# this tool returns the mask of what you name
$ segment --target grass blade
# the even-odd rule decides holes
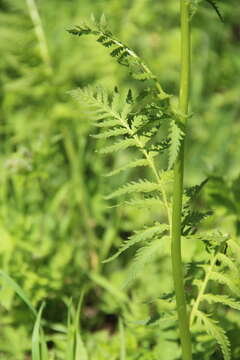
[[[44,306],[44,302],[41,306],[37,315],[36,321],[33,329],[32,340],[32,360],[47,360],[47,348],[44,340],[43,335],[41,328],[41,319],[42,313]]]
[[[5,283],[7,285],[18,295],[29,308],[36,317],[37,315],[36,311],[25,293],[19,285],[8,275],[5,272],[1,271],[0,270],[0,275]]]
[[[126,351],[125,334],[123,322],[120,318],[119,320],[119,324],[120,340],[120,360],[126,360]]]

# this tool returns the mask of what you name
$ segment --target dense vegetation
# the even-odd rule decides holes
[[[17,360],[30,359],[33,341],[33,360],[64,359],[176,360],[181,358],[178,328],[176,320],[167,213],[159,204],[158,188],[153,182],[151,159],[161,152],[156,168],[167,170],[163,178],[167,199],[171,200],[173,166],[185,129],[179,128],[177,111],[180,65],[179,0],[155,1],[150,0],[66,1],[0,0],[1,54],[1,101],[0,256],[2,273],[1,302],[0,355],[2,359]],[[239,333],[240,209],[239,117],[240,29],[238,0],[218,1],[224,24],[209,1],[192,1],[192,62],[191,106],[186,139],[185,182],[183,221],[183,255],[187,301],[191,310],[193,358],[206,360],[239,359],[240,353]],[[76,34],[87,28],[81,21],[89,18],[92,12],[98,20],[104,12],[113,35],[110,39],[101,38],[99,31],[106,27],[104,16],[100,26],[88,19],[87,36],[80,39],[66,31]],[[129,65],[129,55],[122,56],[127,49],[133,49],[141,60]],[[114,38],[127,46],[109,56],[110,52],[116,50],[116,43],[102,46]],[[143,148],[135,141],[140,138],[151,158],[141,158]],[[108,141],[114,136],[125,137],[117,146]],[[39,350],[38,341],[43,339],[43,328],[49,354],[44,346]],[[142,60],[151,68],[150,74],[142,71]],[[104,133],[103,119],[114,128]],[[144,196],[129,198],[133,194],[142,192]],[[171,95],[171,108],[166,92]],[[157,137],[161,121],[161,137]],[[81,332],[77,321],[81,316]],[[193,14],[199,4],[197,14]],[[112,257],[112,261],[102,262]]]

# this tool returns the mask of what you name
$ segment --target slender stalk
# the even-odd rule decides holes
[[[35,33],[39,43],[39,46],[42,59],[46,66],[46,68],[49,74],[53,73],[52,72],[51,62],[47,44],[47,42],[42,23],[41,19],[35,0],[26,0],[26,2],[32,22],[34,26]]]
[[[172,265],[177,307],[179,327],[180,336],[182,351],[182,360],[192,360],[191,339],[189,325],[189,318],[187,313],[187,309],[184,288],[184,284],[181,251],[181,219],[182,207],[183,187],[184,165],[184,142],[183,140],[174,168],[174,181],[173,200],[172,223]],[[188,114],[189,93],[190,81],[190,18],[189,16],[190,0],[180,0],[181,24],[181,72],[180,85],[179,108],[183,125],[185,124]]]

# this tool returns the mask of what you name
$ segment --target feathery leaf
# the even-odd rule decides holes
[[[112,256],[109,258],[103,261],[104,263],[112,261],[125,251],[131,247],[141,242],[143,242],[151,240],[158,235],[160,235],[164,232],[170,228],[167,224],[164,224],[157,223],[152,226],[145,229],[137,232],[121,245],[120,249]]]
[[[223,17],[219,9],[217,2],[214,0],[204,0],[206,1],[211,5],[217,14],[219,18],[223,23],[224,21]]]
[[[128,169],[130,169],[138,167],[142,167],[149,166],[149,164],[147,160],[145,159],[140,159],[132,161],[131,162],[125,165],[110,172],[105,175],[106,176],[111,176],[119,174],[119,173]]]
[[[135,279],[139,272],[143,271],[144,268],[147,263],[153,261],[153,259],[159,255],[159,251],[161,244],[161,240],[162,241],[169,236],[163,236],[160,241],[159,239],[153,241],[137,250],[136,254],[133,260],[129,270],[129,274],[124,284],[124,286],[129,286],[131,282]]]
[[[111,194],[106,197],[106,199],[110,199],[129,194],[134,193],[147,193],[160,190],[159,189],[159,184],[150,182],[151,181],[145,180],[140,180],[136,182],[131,182],[121,187],[117,190]]]
[[[91,135],[93,137],[99,139],[106,139],[111,137],[115,137],[121,135],[125,135],[129,132],[128,131],[127,129],[118,127],[119,128],[114,128],[110,130],[102,132],[103,133]]]
[[[239,269],[237,265],[235,263],[230,257],[223,253],[218,253],[217,255],[217,259],[220,263],[220,264],[225,266],[229,268],[231,271],[234,277],[239,277]]]
[[[114,152],[121,151],[119,150],[124,150],[130,147],[136,147],[136,142],[135,140],[130,138],[125,138],[127,139],[120,140],[117,142],[111,145],[101,148],[99,151],[100,154],[110,154]]]
[[[169,160],[168,169],[171,169],[173,166],[176,160],[180,149],[181,143],[184,137],[184,133],[174,119],[173,121],[172,119],[170,126],[170,135],[169,133],[170,138],[169,155]]]
[[[214,281],[220,284],[225,285],[235,294],[238,296],[240,296],[240,290],[237,284],[227,275],[223,273],[214,271],[212,273],[211,271],[209,278]]]
[[[224,355],[224,360],[231,360],[230,344],[225,332],[218,324],[217,321],[214,320],[204,313],[198,310],[196,315],[197,315],[198,320],[204,325],[206,332],[216,340],[220,347],[222,351],[223,357]]]
[[[125,204],[129,206],[133,206],[137,208],[149,208],[159,206],[157,207],[164,206],[164,205],[160,197],[154,196],[150,196],[142,199],[133,199],[125,202]]]
[[[232,298],[226,295],[217,295],[209,293],[202,295],[202,301],[204,300],[211,304],[215,303],[219,303],[230,307],[237,310],[240,310],[240,302],[239,302]]]
[[[158,81],[156,77],[147,66],[135,52],[116,38],[108,28],[106,22],[102,25],[101,20],[99,23],[94,19],[93,21],[86,23],[81,23],[80,25],[68,30],[70,34],[79,36],[88,35],[92,35],[96,37],[97,41],[106,48],[110,49],[110,55],[117,60],[118,63],[129,68],[129,72],[132,77],[138,80],[143,81],[148,80],[152,80],[154,84],[158,90],[160,99],[168,99],[170,96],[163,90]]]

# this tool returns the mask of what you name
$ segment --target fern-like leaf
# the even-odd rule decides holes
[[[191,3],[191,19],[194,16],[198,8],[200,3],[204,1],[208,3],[214,10],[221,21],[222,22],[224,22],[224,19],[222,14],[220,10],[216,0],[192,0]]]
[[[85,22],[80,25],[68,30],[69,34],[81,36],[86,35],[92,35],[96,36],[98,42],[107,48],[111,49],[110,55],[118,61],[122,65],[130,67],[132,75],[137,79],[142,80],[151,79],[155,79],[155,77],[134,51],[125,45],[119,40],[115,38],[110,30],[105,27],[103,28],[100,23],[95,20],[87,23]]]
[[[219,9],[217,2],[214,0],[204,0],[210,4],[217,14],[219,18],[223,23],[224,21],[223,17]]]
[[[145,159],[139,159],[137,160],[131,161],[131,162],[125,165],[110,172],[105,175],[106,176],[111,176],[116,175],[123,171],[134,168],[138,167],[142,167],[149,166],[149,164],[147,160]]]
[[[139,272],[143,271],[144,268],[147,263],[150,262],[152,263],[154,258],[155,258],[159,255],[159,251],[161,244],[161,240],[162,241],[169,236],[163,236],[160,241],[159,239],[153,241],[137,250],[135,257],[133,260],[129,270],[129,274],[127,279],[125,282],[124,286],[129,286],[139,273]]]
[[[126,119],[126,115],[130,110],[130,106],[124,101],[120,102],[119,96],[116,92],[112,94],[112,101],[110,101],[109,96],[103,88],[100,87],[96,88],[86,87],[84,88],[80,88],[70,91],[70,94],[80,102],[84,106],[88,106],[92,110],[93,118],[98,122],[97,126],[102,127],[124,126],[127,129]],[[123,112],[124,117],[120,116]],[[121,114],[119,109],[121,106]],[[106,121],[102,120],[106,119]]]
[[[166,94],[158,82],[155,75],[151,71],[147,66],[134,51],[120,41],[120,40],[113,36],[106,23],[102,24],[103,23],[97,21],[93,18],[91,22],[80,23],[80,25],[68,30],[70,34],[79,36],[88,35],[92,35],[96,37],[97,41],[106,48],[110,49],[110,55],[117,60],[118,63],[129,68],[131,74],[135,79],[143,81],[147,80],[151,80],[155,83],[159,93],[159,97],[162,99],[170,98],[167,92]]]
[[[184,133],[175,120],[172,120],[170,126],[170,132],[169,136],[170,136],[169,156],[169,162],[168,167],[170,170],[173,166],[177,158],[184,135]]]
[[[237,242],[237,241],[231,239],[228,241],[228,245],[231,250],[237,259],[238,263],[240,263],[240,247],[238,243]]]
[[[104,263],[109,262],[113,260],[119,256],[121,254],[131,247],[139,243],[149,241],[153,239],[155,237],[160,235],[169,229],[169,226],[166,224],[155,223],[154,225],[142,230],[137,232],[121,245],[120,249],[112,256],[109,258],[103,261]]]
[[[182,226],[182,232],[183,236],[192,235],[190,234],[195,234],[197,230],[197,228],[201,221],[202,221],[211,215],[212,215],[212,211],[203,212],[193,211],[192,211],[188,209],[187,210],[183,215]]]
[[[175,311],[166,311],[164,312],[158,313],[146,320],[144,325],[149,326],[159,326],[162,322],[167,321],[173,321],[173,322],[177,321],[177,315]]]
[[[208,334],[216,340],[221,349],[224,359],[225,360],[231,360],[231,356],[230,345],[228,338],[225,332],[218,324],[218,322],[210,318],[210,316],[198,310],[196,315],[201,324],[203,324],[205,329]]]
[[[187,235],[187,238],[194,240],[200,240],[204,242],[209,253],[213,252],[214,253],[219,253],[218,257],[219,255],[220,257],[220,253],[219,251],[226,246],[227,241],[228,239],[228,235],[226,234],[222,234],[221,232],[217,231],[213,230],[215,231],[210,231],[197,233],[193,235]],[[212,213],[208,214],[211,215],[211,214]]]
[[[121,127],[117,128],[114,128],[107,131],[105,131],[99,134],[92,135],[92,137],[99,139],[105,139],[113,137],[118,137],[116,136],[124,135],[128,134],[128,130],[123,128],[119,128]]]
[[[223,253],[218,253],[217,255],[217,259],[221,267],[222,266],[229,268],[229,269],[235,278],[239,277],[239,269],[235,262],[230,257]]]
[[[205,179],[198,185],[193,186],[186,188],[184,192],[185,192],[186,196],[191,200],[194,200],[199,194],[203,188],[207,183],[209,179],[207,178]]]
[[[238,296],[240,296],[240,290],[238,286],[233,280],[231,277],[226,274],[220,272],[212,271],[209,276],[210,280],[212,280],[220,284],[227,286],[232,292]]]
[[[158,183],[154,183],[146,180],[140,180],[136,182],[131,182],[121,187],[117,190],[111,194],[106,197],[106,199],[112,199],[121,196],[133,193],[148,193],[156,191],[159,191],[159,185]]]
[[[109,120],[105,120],[99,121],[93,124],[95,126],[101,128],[110,128],[115,126],[119,126],[119,120],[113,119]]]
[[[124,150],[130,147],[136,147],[136,142],[135,140],[130,138],[125,138],[127,139],[120,140],[117,142],[111,145],[101,148],[99,151],[100,154],[110,154],[114,152],[121,151],[119,150]]]
[[[204,300],[208,302],[210,304],[219,303],[223,305],[228,306],[234,309],[239,310],[240,310],[240,302],[239,302],[232,298],[226,295],[217,295],[209,293],[202,295],[202,300]]]
[[[125,202],[126,205],[135,207],[136,208],[150,208],[158,206],[164,206],[164,205],[161,198],[157,196],[151,196],[141,199],[134,199]]]

